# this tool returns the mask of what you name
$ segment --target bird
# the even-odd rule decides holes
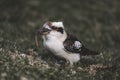
[[[66,32],[65,28],[62,21],[54,22],[49,21],[45,23],[43,24],[45,25],[41,26],[43,27],[37,30],[37,34],[38,34],[42,35],[43,43],[43,44],[45,48],[46,49],[53,53],[53,55],[54,55],[61,58],[65,59],[71,66],[75,63],[79,62],[81,57],[82,56],[91,55],[95,55],[99,54],[98,52],[90,50],[85,47],[80,40],[76,39],[78,38],[72,34]],[[38,42],[36,42],[36,43],[38,47]]]

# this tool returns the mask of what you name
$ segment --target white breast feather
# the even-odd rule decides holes
[[[69,61],[72,66],[73,64],[73,62],[78,62],[80,59],[80,55],[76,53],[68,53],[65,51],[64,50],[63,42],[62,42],[57,39],[53,39],[55,40],[48,40],[44,42],[44,46],[49,50],[55,55],[60,56],[58,57],[62,57]]]

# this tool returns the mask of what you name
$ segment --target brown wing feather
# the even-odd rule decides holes
[[[68,51],[75,53],[79,53],[79,49],[76,49],[73,45],[75,41],[78,41],[76,37],[70,34],[69,33],[66,39],[63,44],[64,44],[64,48]]]
[[[68,34],[66,39],[63,44],[65,49],[67,49],[65,50],[73,53],[79,53],[79,54],[84,56],[85,55],[97,55],[98,53],[94,51],[90,51],[90,50],[84,47],[84,45],[81,46],[83,47],[77,48],[75,47],[77,46],[74,46],[75,41],[78,41],[78,39],[74,36],[70,34]],[[81,43],[80,40],[79,42]]]

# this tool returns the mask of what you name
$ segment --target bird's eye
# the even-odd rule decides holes
[[[54,28],[56,26],[51,26],[51,28]]]
[[[63,27],[62,29],[61,27],[56,30],[60,32],[63,34]]]
[[[50,27],[54,30],[57,30],[57,27],[53,26]]]

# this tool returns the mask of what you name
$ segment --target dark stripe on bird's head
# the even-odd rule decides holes
[[[49,27],[53,30],[55,30],[63,34],[63,28],[61,27],[52,26],[52,24],[53,23],[49,22],[47,23]]]

